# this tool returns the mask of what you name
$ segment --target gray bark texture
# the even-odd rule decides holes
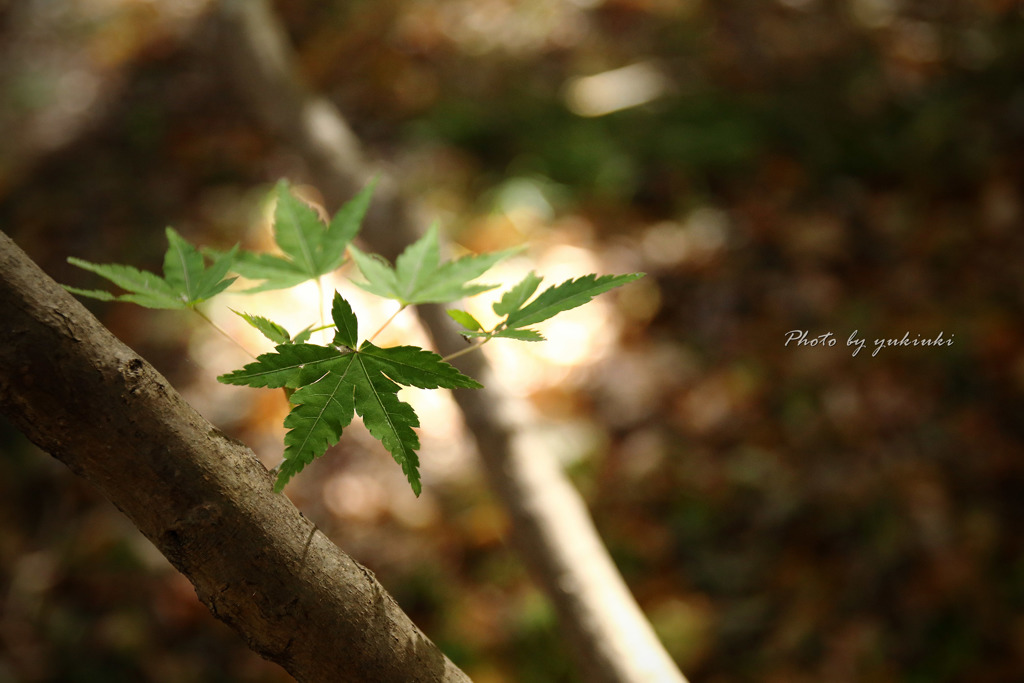
[[[6,234],[0,236],[0,410],[32,441],[100,489],[193,584],[200,599],[214,615],[237,631],[254,651],[286,668],[299,682],[462,682],[470,680],[415,626],[369,572],[333,544],[283,496],[272,492],[272,477],[249,449],[221,433],[189,406],[158,372],[104,328],[87,310],[35,265]]]

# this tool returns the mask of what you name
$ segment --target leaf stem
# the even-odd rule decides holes
[[[319,330],[326,330],[324,310],[324,292],[323,288],[322,277],[317,277],[316,279],[318,295],[318,308],[319,318],[321,326]],[[327,339],[327,335],[322,336],[326,342]]]
[[[204,313],[196,307],[191,307],[193,311],[209,324],[222,335],[229,340],[244,352],[251,358],[255,359],[256,357],[238,341],[215,323]]]
[[[477,350],[479,349],[492,338],[488,337],[482,342],[472,345],[443,357],[442,362],[448,362],[453,359]]]
[[[408,304],[402,304],[399,309],[394,312],[381,326],[373,335],[368,338],[368,341],[373,341],[395,318],[403,311],[407,308]]]

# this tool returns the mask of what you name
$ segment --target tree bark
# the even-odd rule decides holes
[[[582,677],[589,683],[687,683],[685,679],[656,636],[601,541],[582,499],[549,453],[527,453],[513,447],[511,436],[496,414],[500,398],[487,389],[472,393],[458,392],[454,394],[474,438],[491,485],[510,515],[513,541],[525,563],[554,606]],[[304,88],[284,32],[265,0],[221,0],[219,4],[220,34],[216,53],[229,65],[229,77],[250,102],[255,113],[305,159],[331,210],[346,200],[374,174],[347,122],[332,104]],[[380,181],[361,236],[379,252],[391,258],[419,236],[411,211],[385,174],[377,174]],[[425,306],[416,308],[442,354],[465,346],[441,307]],[[454,361],[469,376],[483,377],[484,362],[480,354],[470,354]]]
[[[106,330],[88,311],[36,266],[6,234],[0,236],[0,408],[28,438],[99,488],[194,585],[199,598],[215,616],[235,629],[253,650],[286,668],[299,682],[465,682],[469,680],[408,618],[368,571],[336,547],[283,496],[272,493],[272,478],[248,447],[223,435],[186,403],[158,372]]]

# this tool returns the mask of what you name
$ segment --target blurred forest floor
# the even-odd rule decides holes
[[[474,251],[528,244],[507,277],[534,267],[549,282],[585,272],[647,271],[648,277],[556,328],[547,349],[495,350],[495,383],[504,385],[528,443],[563,458],[627,581],[685,674],[693,681],[1024,681],[1024,241],[1024,9],[1008,0],[966,2],[671,0],[434,0],[337,1],[277,0],[309,85],[335,102],[371,152],[452,241]],[[159,270],[168,223],[199,244],[267,246],[264,196],[280,176],[316,189],[300,159],[263,130],[226,81],[203,2],[106,1],[0,3],[0,226],[58,281],[91,288],[99,283],[64,262],[68,255]],[[0,681],[283,681],[284,671],[255,657],[197,601],[192,590],[112,506],[0,421]],[[414,500],[391,459],[356,429],[288,490],[295,502],[346,551],[371,568],[429,636],[479,683],[575,681],[549,607],[502,540],[506,521],[485,487],[449,401],[424,402],[424,496]],[[245,360],[183,315],[91,302],[89,306],[118,336],[154,364],[202,413],[276,465],[285,406],[281,394],[220,387],[212,378]],[[835,347],[785,345],[790,330],[835,335]],[[931,339],[940,333],[952,346],[872,348],[876,339]],[[409,317],[393,330],[417,334]],[[850,335],[868,340],[854,356]],[[238,305],[263,314],[259,299]]]

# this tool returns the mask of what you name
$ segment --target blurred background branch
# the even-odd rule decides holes
[[[684,680],[632,597],[599,539],[582,501],[549,452],[516,448],[506,427],[499,422],[497,392],[486,391],[455,394],[495,492],[510,515],[512,540],[554,606],[584,679],[598,683],[670,683]],[[220,54],[234,59],[233,81],[239,83],[258,115],[306,158],[316,183],[325,189],[325,197],[344,197],[374,176],[346,122],[334,106],[294,85],[300,81],[286,37],[267,3],[260,0],[226,1],[219,6],[224,21]],[[418,239],[421,229],[412,219],[385,175],[385,191],[375,196],[375,204],[384,206],[385,220],[372,214],[361,233],[374,249],[394,260],[399,248]],[[422,317],[437,348],[445,354],[465,345],[441,307],[426,308]],[[481,354],[463,358],[460,369],[474,377],[486,375]]]

